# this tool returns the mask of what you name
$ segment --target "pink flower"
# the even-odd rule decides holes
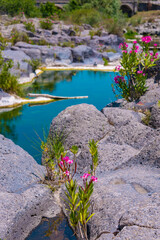
[[[134,44],[137,44],[137,41],[133,41]]]
[[[70,157],[66,156],[62,159],[67,162],[68,162],[69,158]]]
[[[119,48],[123,47],[123,43],[120,43],[119,46]]]
[[[73,164],[73,160],[70,160],[70,159],[66,162],[69,164]]]
[[[153,56],[153,53],[150,53],[150,56]]]
[[[157,44],[154,44],[155,47],[157,47]]]
[[[138,53],[138,50],[134,50],[135,53]]]
[[[158,53],[155,53],[155,56],[158,56]]]
[[[145,76],[145,73],[143,73],[143,76]]]
[[[60,161],[60,164],[63,165],[63,161]]]
[[[91,174],[85,173],[84,172],[83,176],[80,177],[83,179],[87,179],[90,175]]]
[[[93,182],[97,182],[98,179],[94,176],[91,177],[91,178]]]
[[[144,72],[142,71],[137,71],[138,74],[142,74]]]
[[[67,171],[63,173],[66,174],[68,177],[70,173],[71,172]]]
[[[121,52],[128,53],[126,52],[128,51],[124,50]]]
[[[117,65],[115,69],[115,70],[119,71],[121,67],[120,65]]]
[[[149,54],[145,54],[145,57],[149,56],[147,55]]]
[[[139,46],[135,46],[136,49],[139,50]]]
[[[141,38],[142,42],[147,43],[151,42],[152,40],[151,36],[146,36]]]
[[[151,62],[153,62],[153,59],[151,59]]]
[[[131,49],[129,53],[130,53],[131,55],[132,51]]]

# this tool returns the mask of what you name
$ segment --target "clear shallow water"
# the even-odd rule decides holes
[[[49,219],[47,218],[42,219],[41,223],[34,229],[26,239],[27,240],[76,240],[76,238],[72,230],[68,225],[67,219],[65,218],[63,214],[59,214],[57,217]]]
[[[17,144],[19,145],[28,152],[36,159],[38,163],[41,163],[41,159],[40,142],[39,137],[43,140],[43,132],[48,132],[52,119],[57,116],[60,112],[69,106],[84,103],[92,104],[96,106],[100,110],[107,104],[115,100],[115,96],[112,91],[111,85],[114,74],[113,72],[105,72],[83,71],[51,71],[47,72],[44,72],[33,84],[26,87],[26,92],[46,93],[59,96],[89,96],[88,99],[82,99],[64,100],[53,102],[49,104],[45,105],[41,105],[31,106],[29,104],[15,109],[9,112],[1,113],[0,116],[0,133],[13,140]]]

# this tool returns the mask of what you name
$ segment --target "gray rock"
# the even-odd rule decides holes
[[[1,135],[0,136],[0,166],[1,170],[0,175],[0,183],[1,189],[2,191],[15,192],[20,192],[27,188],[31,185],[38,182],[39,181],[44,178],[44,168],[36,163],[36,161],[26,152],[21,148],[13,143],[12,141],[5,138]]]
[[[74,62],[84,62],[85,57],[86,58],[89,58],[94,56],[94,52],[91,48],[84,45],[80,45],[76,47],[71,50],[72,51],[73,59]]]
[[[147,165],[152,166],[159,168],[160,166],[160,135],[158,130],[157,132],[157,136],[153,137],[150,137],[150,140],[146,142],[145,143],[144,147],[142,149],[139,154],[138,154],[132,158],[130,160],[128,163],[129,166],[137,164]]]
[[[60,47],[56,46],[54,47],[53,48],[53,57],[54,55],[56,59],[59,60],[63,60],[63,62],[68,64],[72,63],[73,59],[71,49],[67,47],[65,48]]]
[[[3,52],[2,50],[2,55],[5,60],[12,59],[14,63],[14,67],[11,69],[11,73],[18,76],[20,75],[21,76],[26,76],[26,75],[28,76],[31,71],[31,69],[29,65],[25,60],[30,60],[30,57],[27,55],[22,51],[4,50]]]
[[[108,143],[104,140],[106,139],[102,139],[98,144],[99,162],[99,164],[96,171],[97,175],[99,176],[104,172],[108,170],[113,170],[117,169],[120,165],[124,164],[129,161],[133,157],[140,152],[136,149],[126,144],[118,145],[120,144]]]
[[[21,48],[21,52],[22,51],[32,59],[41,59],[41,51],[38,49],[29,49],[23,48],[25,49]]]
[[[90,36],[86,36],[82,37],[78,36],[73,36],[72,38],[71,36],[71,41],[75,42],[76,45],[82,44],[85,45],[89,45],[90,40]]]
[[[125,224],[128,226],[136,224],[147,228],[147,230],[150,226],[153,231],[155,227],[160,229],[159,222],[159,194],[160,190],[159,183],[160,179],[158,178],[160,171],[157,169],[151,169],[150,167],[136,166],[132,166],[132,168],[118,169],[120,170],[106,172],[100,176],[99,175],[98,181],[95,185],[92,202],[93,210],[95,214],[90,221],[89,225],[90,227],[91,239],[95,239],[101,232],[106,231],[113,233],[120,229],[120,230],[125,226],[121,224]],[[145,240],[146,235],[144,231],[143,236]],[[128,213],[131,211],[132,215]],[[134,222],[131,221],[134,219]],[[117,236],[119,236],[120,232]]]
[[[119,126],[126,125],[128,122],[133,121],[141,123],[141,119],[144,115],[140,113],[130,110],[123,109],[116,107],[109,107],[111,108],[106,107],[102,109],[102,113],[106,116],[109,122],[115,126]]]
[[[143,227],[135,226],[127,227],[129,226],[123,228],[123,229],[118,236],[115,237],[114,240],[134,240],[132,239],[137,240],[147,240],[145,239],[154,240],[158,240],[160,235],[160,229],[152,229]]]
[[[138,122],[130,121],[132,122],[127,122],[127,123],[120,127],[115,125],[115,131],[111,134],[107,136],[106,137],[106,142],[109,142],[118,144],[122,144],[124,143],[129,145],[133,147],[133,148],[140,149],[150,142],[150,138],[151,139],[157,136],[157,133],[152,129]]]
[[[159,108],[158,104],[154,105],[151,109],[151,115],[150,122],[151,126],[157,129],[158,128],[160,128],[160,106]]]
[[[105,58],[106,54],[108,56],[108,60],[111,62],[118,60],[121,58],[121,54],[119,53],[108,52],[107,54],[105,53],[103,54]]]
[[[1,211],[0,220],[0,236],[2,239],[13,240],[21,240],[25,239],[31,230],[37,226],[40,223],[42,216],[46,216],[50,214],[47,209],[52,208],[52,215],[57,214],[60,210],[55,201],[54,197],[46,186],[38,183],[43,180],[45,175],[45,170],[43,166],[38,165],[34,159],[26,152],[23,149],[16,145],[10,140],[0,135],[0,166],[1,170],[0,175],[0,207]]]

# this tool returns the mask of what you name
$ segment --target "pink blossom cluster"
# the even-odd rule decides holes
[[[125,41],[124,43],[120,43],[119,46],[119,48],[123,48],[127,49],[128,47],[128,45]]]
[[[121,67],[122,66],[118,65],[115,67],[115,70],[119,71]]]
[[[72,160],[67,156],[66,156],[62,158],[62,162],[61,160],[60,163],[63,167],[64,163],[64,160],[67,164],[71,165],[69,164],[73,164],[73,160]]]
[[[151,36],[145,36],[141,38],[142,42],[147,43],[151,42],[152,40]]]
[[[122,76],[116,75],[118,76],[114,77],[114,80],[116,84],[119,84],[119,81],[124,81],[124,77]]]
[[[84,180],[88,180],[87,179],[90,175],[91,177],[91,181],[96,182],[97,182],[98,178],[94,177],[96,176],[91,176],[92,175],[88,173],[84,173],[83,176],[80,177]]]
[[[144,72],[142,71],[137,71],[137,74],[142,74]]]

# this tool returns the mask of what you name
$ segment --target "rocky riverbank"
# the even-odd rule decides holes
[[[150,105],[151,115],[148,127],[144,123],[144,113],[138,111],[128,110],[132,107],[121,100],[120,107],[107,106],[100,113],[93,105],[83,104],[70,107],[61,112],[51,123],[50,134],[57,129],[64,129],[64,133],[67,137],[65,141],[65,145],[68,150],[74,144],[78,145],[79,149],[78,162],[78,174],[86,172],[89,168],[91,160],[87,145],[90,138],[98,141],[99,163],[97,170],[98,181],[95,185],[94,193],[92,198],[94,217],[89,221],[90,237],[91,240],[116,239],[143,240],[147,238],[151,240],[158,240],[160,235],[159,215],[160,183],[160,130],[159,107],[157,103],[160,98],[160,87],[151,80],[148,80],[149,90],[140,100],[144,103],[144,100],[149,99],[155,104]],[[0,163],[1,169],[0,176],[1,182],[0,199],[1,211],[0,238],[10,240],[23,240],[28,234],[40,221],[42,216],[53,216],[60,211],[60,204],[65,209],[64,203],[59,201],[59,192],[52,193],[45,185],[39,183],[44,180],[45,170],[43,166],[38,165],[32,157],[22,149],[1,135],[0,138]],[[148,105],[141,104],[143,111]]]
[[[86,24],[82,26],[67,25],[62,22],[55,22],[50,30],[40,28],[40,19],[26,19],[22,18],[18,19],[18,23],[14,20],[4,16],[0,26],[0,31],[3,37],[12,42],[8,42],[3,52],[4,59],[12,59],[14,63],[14,67],[12,69],[12,73],[16,75],[24,81],[27,81],[32,71],[31,65],[28,63],[33,59],[39,59],[44,66],[52,67],[57,66],[66,66],[70,65],[74,66],[78,65],[83,66],[93,66],[93,64],[103,64],[105,59],[110,62],[118,60],[121,55],[118,47],[119,43],[124,40],[116,35],[110,34],[102,29],[99,31]],[[29,21],[33,23],[35,27],[35,31],[33,32],[26,30],[24,23],[25,21]]]

